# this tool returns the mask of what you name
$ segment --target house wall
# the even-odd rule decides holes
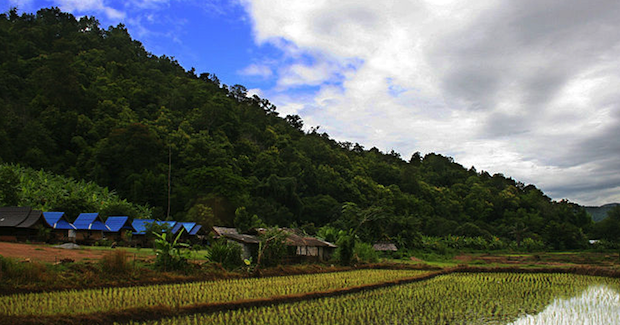
[[[52,238],[57,241],[67,242],[71,241],[75,241],[75,237],[70,237],[70,230],[64,229],[53,229],[51,232]]]
[[[239,245],[242,249],[242,259],[250,259],[256,249],[256,248],[253,249],[251,245],[246,244],[242,243],[232,240],[228,239],[227,241],[230,243],[233,243]]]
[[[76,241],[97,241],[103,238],[103,232],[101,231],[85,230],[77,230],[76,233]]]
[[[316,257],[320,256],[320,247],[310,246],[297,246],[296,253],[297,255],[308,256],[316,256]]]

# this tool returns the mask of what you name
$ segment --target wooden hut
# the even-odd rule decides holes
[[[44,217],[48,224],[50,224],[53,228],[51,232],[52,239],[56,241],[67,242],[75,242],[76,237],[76,227],[67,220],[64,212],[43,212]]]
[[[132,237],[132,241],[133,241],[137,244],[145,245],[149,243],[150,234],[148,233],[149,231],[158,230],[162,232],[167,232],[173,234],[177,234],[181,227],[180,223],[173,221],[159,221],[152,219],[134,219],[132,223],[134,230]]]
[[[260,244],[260,240],[257,236],[246,234],[239,234],[236,228],[221,227],[213,226],[214,239],[222,238],[225,239],[229,242],[236,243],[242,247],[242,258],[248,259],[252,256],[256,255]]]
[[[0,240],[6,241],[45,240],[46,229],[52,229],[52,226],[44,219],[42,211],[33,209],[29,207],[2,207],[0,210]]]
[[[104,238],[104,231],[110,231],[110,230],[101,219],[98,213],[81,213],[72,224],[76,227],[76,241],[79,242],[92,243],[96,241],[100,240]]]
[[[280,228],[281,231],[285,232],[287,236],[285,241],[286,245],[290,247],[288,259],[291,261],[297,262],[301,260],[320,260],[322,261],[330,259],[337,247],[335,244],[309,236],[305,235],[300,232],[293,229],[285,228]],[[251,233],[262,234],[268,230],[264,228],[256,228],[251,231]]]
[[[128,216],[110,216],[106,219],[105,224],[109,230],[104,230],[105,237],[115,241],[124,241],[128,240],[127,234],[135,230],[130,221]]]
[[[286,241],[287,245],[295,247],[295,256],[302,257],[309,259],[328,260],[332,255],[337,247],[335,244],[312,237],[297,233],[297,232],[292,229],[283,228],[283,231],[287,232],[288,235]]]

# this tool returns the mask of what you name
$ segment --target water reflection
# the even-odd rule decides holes
[[[568,299],[558,299],[544,309],[541,313],[534,315],[527,315],[508,325],[565,325],[582,324],[599,325],[616,324],[620,325],[620,294],[615,290],[609,287],[597,285],[589,287],[579,296]]]

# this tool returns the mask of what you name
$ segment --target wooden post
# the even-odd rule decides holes
[[[168,177],[168,194],[167,207],[167,211],[166,220],[170,220],[170,212],[171,188],[171,144],[169,144],[169,159],[168,164],[169,162]]]

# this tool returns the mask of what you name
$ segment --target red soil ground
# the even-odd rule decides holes
[[[92,250],[87,248],[75,249],[65,249],[42,245],[0,242],[0,256],[8,257],[34,261],[51,262],[51,263],[58,262],[63,259],[70,259],[76,261],[87,259],[98,260],[108,251],[96,250]]]

